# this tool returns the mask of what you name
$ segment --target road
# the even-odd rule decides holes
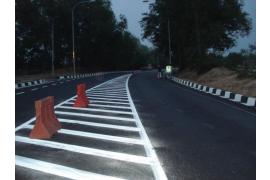
[[[230,102],[195,91],[166,80],[157,80],[155,72],[143,72],[132,75],[128,80],[124,78],[112,81],[88,91],[87,95],[90,99],[90,106],[89,111],[72,109],[75,98],[70,98],[75,94],[72,90],[79,81],[88,83],[88,88],[117,76],[117,74],[106,76],[102,79],[91,78],[72,81],[49,87],[45,90],[39,89],[22,94],[16,95],[16,127],[34,116],[33,104],[35,100],[48,95],[54,95],[56,99],[56,104],[65,101],[65,103],[56,108],[57,117],[61,119],[64,129],[53,137],[47,145],[41,141],[28,140],[27,135],[31,129],[32,122],[23,129],[16,132],[16,164],[16,179],[59,179],[72,178],[70,174],[62,172],[70,172],[66,167],[83,170],[79,175],[86,175],[103,179],[115,177],[127,179],[165,179],[165,175],[169,179],[176,179],[191,180],[195,179],[210,180],[214,179],[225,180],[231,179],[244,180],[255,179],[256,173],[256,116],[254,111]],[[50,166],[56,166],[55,164],[65,166],[60,168],[62,171],[43,170]],[[32,168],[29,164],[19,164],[26,161],[23,157],[31,158],[29,162],[41,165]],[[88,148],[88,154],[80,148],[70,150],[71,144]],[[48,161],[53,164],[43,164]],[[70,128],[74,131],[65,131]],[[58,146],[55,142],[63,144]],[[68,120],[74,120],[73,124]],[[92,116],[97,115],[98,119]],[[83,133],[86,137],[81,137]],[[116,156],[115,152],[120,153]]]

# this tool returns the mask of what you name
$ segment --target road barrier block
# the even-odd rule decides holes
[[[54,112],[54,98],[53,96],[49,96],[45,98],[37,101],[35,101],[36,116],[36,120],[35,125],[30,134],[30,138],[37,139],[48,139],[60,129],[61,129],[61,125],[56,116]]]
[[[86,88],[86,85],[84,84],[81,84],[77,85],[77,98],[74,104],[74,107],[79,107],[84,108],[88,107],[89,101],[87,97],[85,92]]]

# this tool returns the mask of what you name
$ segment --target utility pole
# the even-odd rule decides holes
[[[79,5],[83,4],[84,3],[89,3],[93,2],[90,0],[86,0],[88,1],[80,1],[73,5],[72,10],[72,52],[73,68],[73,74],[75,77],[76,73],[76,63],[75,65],[76,61],[75,48],[75,44],[74,29],[74,14],[75,8]]]
[[[74,40],[75,42],[74,37],[74,10],[76,6],[74,6],[74,8],[72,10],[72,49],[73,49],[72,53],[73,67],[73,75],[75,76],[76,75],[75,64],[75,44]]]
[[[51,60],[52,75],[53,77],[55,73],[54,66],[54,20],[52,20],[52,25],[51,29],[52,27],[51,32],[51,44],[52,42],[51,46],[52,50],[51,51],[51,55],[52,59]]]
[[[171,40],[170,27],[170,20],[168,20],[168,39],[169,47],[168,45],[169,49],[169,64],[172,65],[171,62],[172,64],[171,59],[172,52],[171,49]]]

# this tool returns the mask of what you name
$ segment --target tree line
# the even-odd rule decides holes
[[[170,31],[171,37],[171,44],[172,64],[180,69],[191,68],[201,72],[209,70],[213,65],[213,57],[219,56],[231,48],[236,45],[236,41],[238,37],[248,35],[251,29],[251,21],[247,13],[243,11],[243,1],[235,0],[157,0],[150,4],[150,13],[145,13],[141,23],[141,25],[144,30],[144,37],[150,40],[155,45],[155,53],[158,58],[160,64],[164,65],[169,63],[168,58],[169,50],[168,35],[168,31]]]
[[[52,51],[52,45],[54,46],[54,62],[55,68],[61,68],[72,67],[72,7],[77,3],[82,1],[74,0],[15,0],[15,30],[16,36],[15,41],[16,50],[15,54],[16,74],[30,74],[50,71],[51,67]],[[98,0],[86,3],[77,6],[74,12],[74,23],[76,62],[76,66],[84,69],[88,71],[97,71],[120,70],[136,69],[147,65],[148,61],[152,58],[150,49],[140,43],[140,41],[129,32],[127,30],[127,19],[122,14],[118,21],[111,8],[111,2],[108,0]],[[52,44],[52,34],[54,40]]]

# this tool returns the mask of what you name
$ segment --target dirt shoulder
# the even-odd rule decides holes
[[[226,68],[214,68],[209,71],[203,74],[199,75],[195,72],[190,70],[185,70],[179,74],[179,78],[193,81],[203,85],[206,85],[211,87],[218,88],[241,94],[247,96],[257,97],[256,96],[256,79],[242,78],[238,78],[238,74],[237,73]]]

